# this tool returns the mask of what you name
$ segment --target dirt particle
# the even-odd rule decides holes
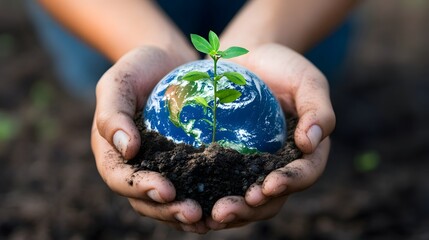
[[[130,179],[126,179],[126,180],[129,185],[129,186],[133,186],[134,182],[132,178],[128,178]]]
[[[289,178],[293,178],[297,179],[302,177],[302,169],[298,168],[287,167],[283,170],[281,170],[281,173],[285,176]]]

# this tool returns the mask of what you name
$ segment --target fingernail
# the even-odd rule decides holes
[[[314,150],[319,143],[320,143],[322,136],[322,129],[317,125],[312,125],[307,132],[307,136],[310,141],[312,145],[312,147]]]
[[[113,137],[113,142],[117,150],[123,155],[126,153],[128,144],[130,140],[129,136],[123,131],[121,130],[117,130],[119,131],[116,131]]]
[[[154,201],[159,202],[164,202],[164,201],[160,196],[158,192],[159,191],[154,190],[150,190],[145,194],[148,194],[146,195]]]
[[[236,218],[237,217],[233,214],[230,214],[225,217],[225,218],[220,221],[220,223],[229,223],[235,220]]]
[[[185,218],[183,214],[179,212],[180,213],[177,213],[174,215],[175,219],[182,223],[185,223],[186,224],[190,222]]]

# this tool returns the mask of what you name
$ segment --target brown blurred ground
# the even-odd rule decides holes
[[[163,225],[139,216],[132,210],[127,201],[111,192],[101,180],[96,170],[90,147],[89,138],[93,107],[85,105],[68,95],[58,84],[51,70],[49,59],[37,40],[20,0],[5,0],[0,3],[0,239],[263,239],[429,239],[429,182],[427,178],[429,166],[429,76],[428,43],[429,2],[424,0],[373,0],[364,2],[356,11],[358,27],[347,62],[347,70],[343,81],[332,87],[332,96],[338,123],[333,138],[333,146],[327,170],[321,180],[310,189],[291,197],[281,213],[273,219],[238,229],[210,233],[204,236],[177,232]]]

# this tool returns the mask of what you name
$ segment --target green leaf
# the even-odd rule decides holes
[[[231,47],[226,50],[220,53],[221,57],[226,59],[230,59],[231,58],[240,56],[245,54],[249,52],[247,49],[239,47]]]
[[[206,72],[194,71],[192,71],[187,73],[180,79],[190,81],[196,81],[202,79],[206,79],[210,78],[209,74]]]
[[[229,103],[233,102],[237,99],[242,95],[241,92],[238,91],[234,89],[223,89],[216,92],[216,97],[220,99],[218,100],[222,103]]]
[[[246,85],[246,81],[244,77],[239,73],[235,72],[226,72],[222,74],[227,78],[227,79],[236,84],[242,86]]]
[[[219,39],[217,35],[217,34],[212,31],[210,31],[209,34],[209,42],[212,47],[212,49],[216,51],[216,53],[219,49],[220,45]]]
[[[205,98],[199,96],[195,96],[197,97],[194,97],[195,102],[200,105],[204,107],[209,107],[209,106]]]
[[[199,51],[203,53],[208,54],[213,50],[212,46],[207,40],[200,36],[196,34],[191,34],[191,41],[195,48]]]

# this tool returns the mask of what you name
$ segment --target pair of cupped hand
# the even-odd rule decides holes
[[[253,185],[244,196],[228,196],[217,201],[212,210],[211,216],[203,217],[201,207],[194,200],[175,201],[175,189],[171,182],[156,172],[144,171],[136,172],[131,166],[126,164],[126,160],[135,156],[141,146],[140,135],[133,121],[135,114],[143,108],[150,93],[160,79],[178,65],[195,59],[187,59],[182,62],[170,56],[168,52],[155,47],[143,47],[132,50],[117,61],[115,65],[104,74],[98,83],[96,91],[97,102],[92,131],[91,142],[99,173],[108,186],[115,192],[128,198],[131,205],[139,214],[165,222],[181,230],[200,233],[227,228],[242,226],[255,221],[271,218],[279,212],[289,195],[302,190],[314,184],[323,172],[327,161],[330,147],[329,134],[333,131],[335,124],[335,117],[330,100],[327,80],[320,71],[301,55],[283,46],[275,44],[265,44],[253,50],[245,56],[237,58],[238,63],[258,75],[268,86],[280,102],[284,111],[288,114],[294,114],[300,118],[294,136],[296,144],[304,154],[301,159],[296,160],[283,167],[270,173],[261,185]],[[132,185],[128,183],[134,173]]]

